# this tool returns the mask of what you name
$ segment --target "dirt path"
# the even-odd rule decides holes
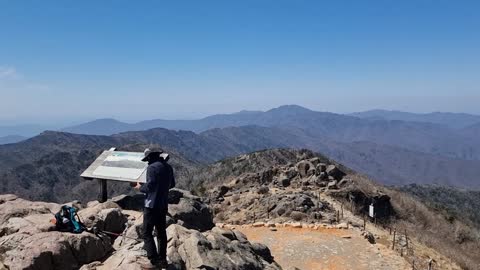
[[[304,270],[406,270],[411,269],[406,261],[397,254],[391,251],[382,245],[372,245],[360,235],[358,231],[352,230],[325,229],[319,230],[287,228],[277,228],[278,231],[274,232],[267,228],[255,228],[250,227],[246,228],[236,228],[246,234],[249,240],[266,244],[271,250],[272,254],[277,262],[285,269],[292,269],[295,267]]]

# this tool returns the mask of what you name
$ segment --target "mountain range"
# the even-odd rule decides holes
[[[422,114],[398,111],[382,110],[369,110],[369,111],[353,113],[349,115],[361,118],[375,120],[396,120],[414,122],[418,122],[431,123],[443,125],[453,128],[458,129],[466,128],[472,125],[480,123],[480,116],[463,113],[458,113],[436,112]]]
[[[290,105],[273,109],[265,112],[251,111],[244,111],[239,113],[224,115],[216,115],[197,120],[155,120],[145,121],[134,124],[123,123],[112,119],[103,119],[64,129],[61,131],[73,133],[95,135],[110,135],[127,131],[140,131],[160,127],[175,130],[189,130],[197,133],[216,128],[235,127],[252,125],[285,129],[291,132],[300,131],[306,135],[343,143],[349,143],[365,141],[378,144],[395,146],[414,151],[454,158],[470,160],[480,160],[480,139],[475,135],[478,130],[475,124],[458,129],[444,124],[427,122],[380,119],[363,118],[354,116],[337,114],[325,112],[317,112],[298,106]],[[465,121],[457,121],[465,125],[473,123],[473,119],[479,118],[478,124],[480,125],[480,117],[465,114]],[[463,114],[446,114],[448,119],[462,118]]]
[[[17,135],[8,135],[6,136],[0,137],[0,145],[5,144],[16,143],[24,140],[28,138],[23,136]]]
[[[424,184],[435,184],[480,189],[480,141],[476,135],[480,129],[480,124],[457,128],[439,124],[393,120],[375,120],[337,114],[313,111],[297,106],[284,106],[265,112],[254,112],[244,111],[236,114],[211,116],[200,120],[177,121],[157,120],[142,122],[143,128],[164,124],[164,128],[133,131],[138,128],[128,126],[129,131],[121,132],[126,127],[118,121],[115,125],[109,125],[110,121],[101,120],[70,128],[60,132],[48,131],[29,139],[13,144],[0,145],[0,193],[15,192],[27,198],[60,201],[70,192],[85,193],[91,184],[85,183],[78,176],[100,152],[111,147],[138,152],[153,145],[161,146],[173,154],[173,163],[183,175],[178,179],[186,179],[193,168],[236,155],[269,148],[307,148],[325,155],[384,184],[400,186],[413,183]],[[89,135],[73,133],[101,133],[107,130],[118,133],[111,135]]]
[[[11,136],[16,135],[14,136],[31,137],[36,135],[52,127],[47,126],[32,124],[26,124],[22,125],[6,125],[0,126],[0,137]]]

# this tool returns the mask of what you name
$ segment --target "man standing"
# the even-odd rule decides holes
[[[166,268],[167,264],[166,247],[167,249],[166,220],[166,216],[168,212],[168,191],[175,186],[175,181],[172,167],[167,162],[168,158],[165,157],[162,150],[151,150],[147,148],[144,152],[144,158],[141,160],[148,163],[146,178],[146,184],[142,185],[139,182],[134,188],[146,194],[144,214],[143,232],[144,246],[151,264],[149,267],[153,268],[157,267]],[[158,252],[153,237],[153,229],[156,228],[158,244]]]

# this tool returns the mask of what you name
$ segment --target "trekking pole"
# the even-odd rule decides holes
[[[99,230],[95,228],[93,229],[95,234],[102,233],[108,235],[119,237],[122,237],[128,239],[135,240],[139,242],[141,242],[142,241],[138,238],[129,237],[122,234],[120,234],[112,232],[101,230]]]

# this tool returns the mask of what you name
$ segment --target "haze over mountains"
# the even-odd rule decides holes
[[[6,136],[0,137],[0,145],[5,144],[16,143],[24,140],[28,138],[23,136],[17,135],[8,135]]]
[[[480,116],[462,113],[457,113],[435,112],[423,114],[404,112],[400,111],[378,110],[369,110],[371,111],[359,112],[350,114],[350,115],[366,119],[379,120],[399,120],[404,121],[419,122],[432,123],[444,125],[453,128],[461,129],[462,128],[466,128],[472,125],[480,123]]]
[[[469,160],[480,160],[480,140],[475,135],[478,128],[475,128],[474,119],[479,119],[478,125],[480,125],[480,117],[472,115],[458,114],[434,114],[424,116],[409,114],[410,118],[429,119],[443,124],[417,121],[390,120],[393,116],[387,113],[384,119],[380,119],[380,111],[376,111],[376,119],[371,119],[372,113],[367,113],[368,117],[364,118],[324,112],[317,112],[298,106],[284,106],[264,112],[243,112],[226,115],[216,115],[197,120],[155,120],[145,121],[134,124],[123,123],[112,119],[103,119],[64,129],[63,131],[72,133],[96,135],[110,135],[127,131],[137,131],[160,127],[175,130],[187,130],[199,132],[215,128],[252,125],[267,127],[274,127],[282,129],[289,133],[296,134],[301,133],[306,136],[324,139],[337,142],[350,143],[367,141],[382,145],[390,145],[424,153]],[[456,126],[460,128],[454,128],[449,126]]]
[[[307,148],[321,153],[384,184],[399,186],[412,183],[425,184],[435,184],[480,189],[480,141],[479,137],[480,123],[464,127],[450,127],[445,124],[367,118],[313,111],[297,106],[283,106],[266,112],[243,112],[227,115],[217,115],[198,120],[154,120],[141,122],[137,124],[127,124],[112,120],[99,120],[66,129],[62,132],[45,132],[40,135],[15,144],[0,145],[0,175],[3,180],[0,184],[0,193],[6,193],[14,191],[30,198],[46,200],[62,200],[47,196],[68,192],[85,193],[89,184],[82,181],[78,176],[101,151],[112,147],[139,152],[151,145],[159,145],[174,154],[177,166],[183,166],[181,170],[187,177],[190,169],[200,164],[207,164],[236,155],[269,148]],[[465,120],[463,125],[469,125],[471,120]],[[110,135],[85,135],[85,133]]]
[[[52,127],[45,126],[39,125],[29,124],[27,125],[8,125],[0,126],[0,137],[12,136],[16,136],[31,137],[37,135],[43,131]]]

